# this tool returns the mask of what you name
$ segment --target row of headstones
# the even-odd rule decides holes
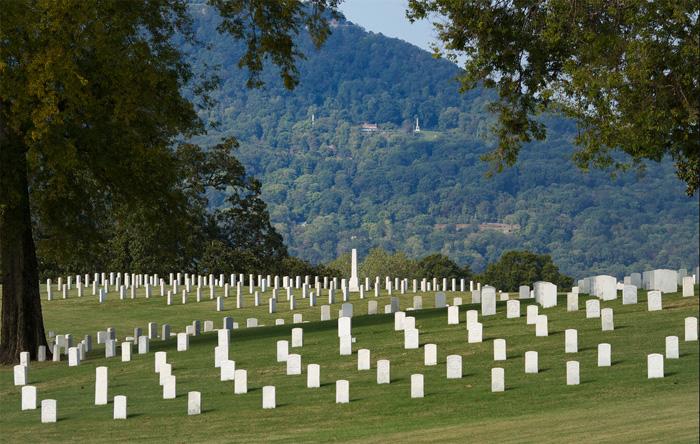
[[[247,371],[235,368],[235,362],[228,360],[229,329],[222,329],[218,331],[218,345],[215,350],[215,366],[221,367],[221,380],[234,380],[234,393],[247,393]],[[175,397],[176,378],[171,373],[171,365],[166,363],[166,352],[157,352],[155,358],[155,369],[160,376],[164,399],[171,399]],[[277,362],[287,362],[287,375],[301,374],[301,356],[297,354],[288,354],[288,341],[277,341]],[[98,367],[96,371],[96,384],[95,405],[107,404],[107,367]],[[663,355],[651,353],[648,357],[648,378],[663,378]],[[447,358],[447,379],[462,378],[462,356],[450,354]],[[28,353],[23,351],[22,358],[25,362],[15,367],[15,385],[25,385],[28,377]],[[36,389],[32,385],[22,389],[22,410],[36,408]],[[43,400],[42,405],[42,422],[54,422],[56,417],[56,400]],[[390,383],[390,364],[388,360],[378,360],[377,365],[377,384]],[[666,339],[666,359],[679,359],[678,337],[669,335]],[[569,328],[565,333],[565,353],[577,353],[577,331]],[[579,362],[567,361],[567,385],[579,384]],[[492,372],[492,391],[503,391],[505,387],[503,368],[494,368]],[[320,367],[316,364],[309,364],[307,384],[310,388],[320,386]],[[697,318],[690,317],[685,319],[686,341],[697,341]],[[598,344],[598,366],[609,366],[611,351],[610,344]],[[413,331],[411,320],[415,323],[415,318],[402,316],[398,312],[395,316],[395,330]],[[411,397],[423,397],[423,375],[411,375]],[[115,396],[114,419],[126,418],[126,396]],[[525,353],[525,373],[537,373],[537,352],[529,351]],[[197,414],[201,403],[201,394],[191,391],[188,395],[188,414]],[[424,365],[437,365],[437,345],[426,343]],[[267,386],[263,391],[263,408],[275,408],[275,390],[273,386]],[[506,360],[506,344],[504,339],[495,339],[494,344],[494,360]],[[370,366],[370,351],[362,348],[358,353],[358,370],[368,370]],[[337,387],[337,402],[349,402],[349,383],[343,380]],[[338,319],[338,334],[351,336],[351,319],[345,317]],[[296,328],[292,330],[292,347],[303,347],[303,329]]]
[[[633,273],[629,276],[625,276],[622,282],[618,282],[616,277],[607,275],[602,275],[587,277],[578,281],[578,285],[582,293],[590,294],[598,297],[604,300],[611,300],[617,298],[617,290],[623,290],[627,286],[632,286],[636,288],[643,288],[647,290],[657,290],[666,293],[674,293],[678,291],[678,286],[682,286],[682,292],[684,297],[694,296],[694,286],[697,282],[697,274],[688,276],[686,269],[677,270],[658,269],[645,272],[643,274],[637,273]]]
[[[98,295],[98,286],[103,288],[99,293],[101,302],[105,299],[111,285],[120,295],[124,300],[126,290],[131,288],[131,298],[135,299],[135,289],[145,285],[147,298],[151,296],[151,287],[160,285],[161,296],[165,296],[165,280],[157,275],[124,273],[124,280],[122,284],[122,273],[109,272],[109,278],[105,272],[94,274],[92,282],[92,295]],[[184,285],[188,294],[191,290],[196,279],[199,298],[201,287],[210,286],[210,296],[213,300],[215,287],[224,288],[227,298],[229,287],[239,288],[245,284],[245,274],[230,274],[229,283],[225,281],[224,275],[220,274],[217,280],[213,274],[207,276],[184,274],[184,284],[182,273],[170,273],[168,286],[172,288],[172,293],[177,294],[177,285]],[[257,287],[252,273],[248,277],[249,293],[253,294],[254,287],[260,288],[264,293],[269,286],[276,290],[280,288],[280,277],[268,275],[265,279],[262,275],[257,275]],[[349,287],[346,279],[341,279],[339,284],[337,278],[333,278],[314,276],[314,286],[319,296],[322,289],[336,289],[340,288],[346,291]],[[287,275],[282,277],[282,288],[289,289],[293,288],[308,291],[311,284],[309,275],[303,277],[297,276],[293,279]],[[448,279],[443,277],[441,286],[437,277],[430,281],[424,277],[420,282],[420,291],[448,291]],[[408,291],[408,279],[391,278],[387,276],[383,287],[391,294],[393,289],[400,289],[402,294]],[[90,274],[85,274],[83,280],[79,274],[75,276],[78,297],[82,297],[84,286],[88,286],[90,282]],[[67,292],[72,289],[72,276],[68,276],[65,284],[60,276],[56,286],[58,291],[62,291],[64,300],[67,296]],[[451,278],[451,292],[459,291],[464,292],[466,288],[466,279]],[[370,280],[368,276],[360,289],[361,293],[374,287],[376,294],[381,287],[381,281],[379,277],[375,277],[374,286],[370,285]],[[52,300],[52,280],[47,278],[46,287],[48,300]],[[413,293],[417,292],[419,284],[417,279],[413,279]],[[469,280],[470,291],[474,290],[476,284]],[[480,289],[481,284],[477,283],[476,288]]]

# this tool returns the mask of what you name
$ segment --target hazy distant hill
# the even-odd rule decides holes
[[[240,158],[262,182],[273,220],[294,254],[316,262],[330,260],[355,245],[362,253],[375,245],[418,257],[439,251],[478,270],[506,250],[520,248],[551,253],[564,272],[577,276],[600,272],[620,274],[655,266],[673,267],[690,266],[698,263],[698,198],[686,198],[669,162],[651,165],[644,179],[628,173],[612,181],[607,172],[580,173],[569,160],[575,125],[562,119],[549,119],[549,140],[525,147],[518,166],[489,180],[483,176],[488,167],[478,159],[487,148],[491,117],[485,108],[489,93],[482,90],[458,95],[457,67],[403,41],[368,32],[347,22],[340,22],[323,48],[316,53],[306,41],[308,59],[301,64],[301,85],[293,92],[284,90],[273,67],[264,76],[268,86],[262,90],[245,89],[245,73],[235,66],[242,47],[215,32],[216,18],[206,7],[194,7],[199,39],[215,43],[211,52],[197,52],[198,59],[221,65],[222,86],[214,95],[220,103],[205,117],[219,121],[221,126],[202,140],[206,142],[231,134],[241,141]],[[362,132],[361,123],[376,123],[380,131]],[[411,132],[417,116],[422,132]]]

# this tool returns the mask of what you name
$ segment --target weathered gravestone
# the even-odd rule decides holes
[[[508,300],[506,303],[506,312],[507,316],[505,316],[509,319],[518,318],[520,317],[520,301],[518,300],[512,299],[514,300]]]
[[[201,392],[195,391],[189,391],[188,394],[188,401],[187,408],[188,416],[197,415],[201,414]]]
[[[636,304],[637,302],[637,287],[634,285],[627,285],[627,284],[623,286],[622,301],[623,305]]]
[[[662,295],[661,291],[649,291],[647,294],[647,305],[648,311],[657,311],[662,310],[663,306],[662,299]]]
[[[593,318],[600,318],[600,301],[596,299],[590,299],[586,301],[586,319]]]
[[[601,311],[601,327],[602,331],[614,331],[614,316],[612,308],[603,308]]]

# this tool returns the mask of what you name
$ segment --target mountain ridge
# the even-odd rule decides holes
[[[343,20],[320,50],[315,51],[305,35],[300,38],[308,59],[299,63],[300,85],[293,91],[283,90],[274,67],[263,73],[264,90],[244,90],[246,73],[235,66],[243,46],[215,34],[216,17],[209,11],[195,16],[196,33],[202,41],[215,41],[212,50],[198,56],[221,66],[222,85],[213,95],[219,104],[201,117],[221,122],[219,128],[195,140],[202,144],[212,143],[224,136],[235,136],[241,144],[238,155],[250,173],[260,178],[273,222],[285,239],[291,253],[314,262],[326,262],[355,246],[363,254],[375,246],[419,257],[438,251],[478,271],[509,249],[525,249],[551,254],[563,272],[578,276],[601,273],[623,274],[654,267],[690,267],[698,263],[698,201],[684,196],[682,184],[675,177],[670,162],[648,163],[644,179],[632,173],[622,173],[613,181],[605,171],[579,172],[571,162],[574,123],[555,116],[543,116],[549,127],[548,140],[524,146],[518,164],[488,180],[483,176],[489,167],[478,159],[492,144],[489,128],[494,119],[486,107],[494,92],[477,89],[458,95],[457,67],[409,43],[364,30]],[[521,226],[514,234],[478,229],[482,223],[503,223]],[[364,122],[377,123],[383,131],[362,132],[360,126]],[[411,132],[417,116],[424,131]],[[213,195],[214,206],[221,204],[222,198]]]

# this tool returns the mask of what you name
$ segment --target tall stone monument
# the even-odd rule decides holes
[[[359,292],[359,285],[357,267],[357,250],[352,248],[351,255],[351,276],[348,283],[348,290],[352,292]]]

